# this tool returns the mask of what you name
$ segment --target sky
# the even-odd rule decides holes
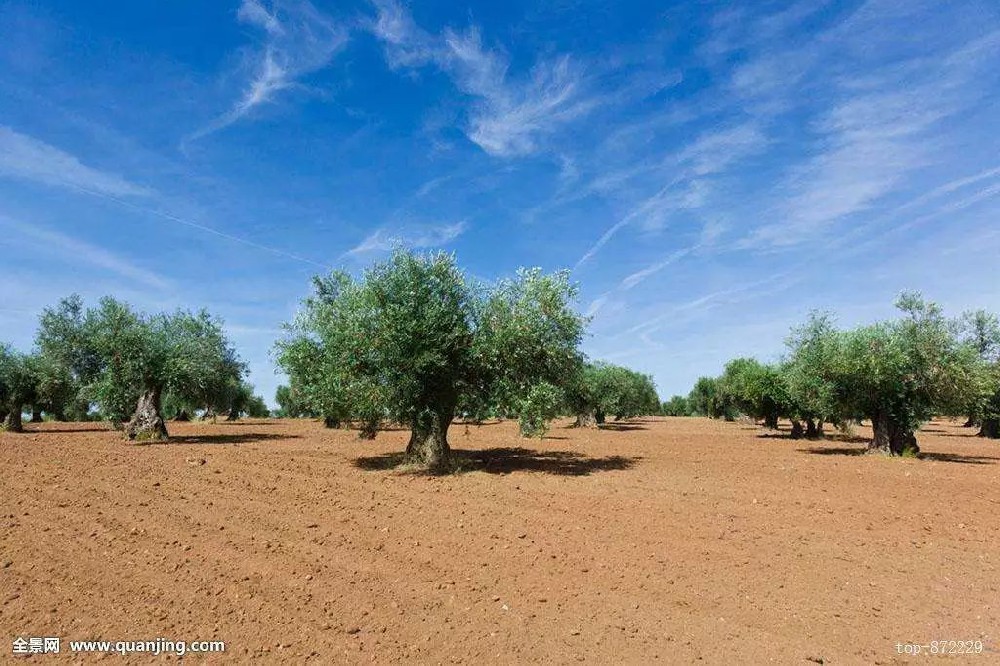
[[[734,356],[780,359],[786,335],[814,309],[831,310],[844,327],[888,317],[900,290],[918,290],[953,314],[974,308],[1000,309],[1000,5],[993,0],[880,0],[768,2],[515,0],[499,3],[295,0],[103,1],[0,1],[0,339],[28,351],[41,309],[74,292],[92,303],[109,293],[145,311],[206,308],[222,318],[260,393],[271,403],[278,383],[272,345],[310,290],[310,277],[340,267],[357,274],[396,245],[453,252],[470,276],[493,281],[523,266],[570,270],[579,287],[578,309],[592,318],[584,347],[589,356],[652,373],[662,397],[687,392],[698,376],[716,374]]]

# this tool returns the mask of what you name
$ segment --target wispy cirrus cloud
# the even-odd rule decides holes
[[[4,176],[120,197],[142,197],[152,195],[152,190],[131,182],[116,174],[110,173],[85,165],[74,155],[27,135],[19,133],[9,127],[0,125],[0,176]]]
[[[141,267],[128,259],[97,246],[59,232],[45,229],[35,224],[28,224],[0,214],[0,227],[9,241],[29,244],[31,252],[39,254],[54,254],[71,263],[82,263],[108,271],[128,280],[161,290],[168,290],[171,286],[170,281],[157,273]]]
[[[273,101],[283,91],[299,86],[301,78],[325,68],[349,40],[349,31],[318,10],[307,0],[243,0],[236,16],[238,20],[263,31],[263,38],[258,47],[247,54],[245,65],[253,72],[242,95],[228,111],[185,138],[185,143],[197,140],[234,124],[262,105]]]
[[[447,29],[440,35],[434,35],[419,27],[405,9],[393,0],[375,0],[377,15],[368,28],[384,45],[387,62],[393,67],[419,67],[432,64],[449,75],[458,89],[474,99],[465,128],[466,136],[487,153],[500,157],[522,156],[537,152],[544,140],[572,121],[583,116],[592,109],[596,100],[584,93],[585,76],[568,56],[537,62],[527,76],[516,77],[509,72],[509,57],[502,51],[485,47],[479,29],[472,27],[463,33]]]
[[[395,246],[402,246],[416,249],[439,247],[447,244],[461,235],[468,228],[465,220],[449,224],[433,225],[413,224],[394,227],[383,227],[374,231],[359,244],[347,252],[346,256],[359,256],[392,250]]]

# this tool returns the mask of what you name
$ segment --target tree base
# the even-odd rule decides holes
[[[572,427],[595,428],[597,427],[597,419],[595,414],[591,412],[579,413]]]
[[[886,414],[878,414],[872,420],[874,436],[868,447],[869,453],[880,453],[885,455],[896,456],[915,457],[920,451],[914,432],[906,427],[895,421]]]
[[[168,439],[168,433],[163,419],[160,413],[160,391],[146,391],[140,396],[136,410],[131,419],[125,426],[125,435],[129,440],[141,442],[162,441]]]
[[[1000,439],[1000,418],[991,418],[989,419],[984,419],[982,423],[980,431],[979,431],[977,436],[995,439]]]
[[[15,409],[15,410],[7,414],[0,425],[0,430],[13,433],[23,433],[23,427],[22,416],[19,409]]]

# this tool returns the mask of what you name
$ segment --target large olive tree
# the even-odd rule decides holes
[[[86,388],[88,395],[97,403],[104,418],[122,427],[128,439],[164,439],[168,435],[162,412],[162,398],[167,391],[185,401],[199,400],[216,387],[241,374],[244,368],[222,330],[221,323],[206,312],[147,315],[133,311],[128,305],[111,298],[104,298],[96,308],[87,311],[84,319],[85,343],[98,358],[98,371]]]
[[[919,452],[915,431],[945,405],[953,404],[975,377],[975,353],[954,336],[952,323],[945,318],[937,305],[925,301],[917,294],[907,293],[898,298],[897,307],[906,315],[899,319],[856,328],[839,334],[831,376],[841,408],[847,413],[859,413],[871,419],[874,436],[869,446],[871,450],[896,455]]]
[[[374,265],[357,282],[342,272],[315,282],[316,293],[304,302],[302,311],[277,346],[278,360],[311,406],[325,414],[368,420],[383,418],[409,425],[412,433],[405,453],[411,462],[431,468],[443,467],[449,458],[448,429],[460,406],[469,413],[480,413],[489,405],[511,404],[533,386],[553,378],[580,358],[577,348],[582,332],[582,319],[568,307],[573,292],[564,273],[548,277],[537,271],[520,272],[515,279],[477,288],[469,284],[452,256],[445,254],[421,255],[397,249],[388,261]]]

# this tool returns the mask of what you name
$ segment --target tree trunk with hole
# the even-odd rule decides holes
[[[1000,418],[985,418],[982,422],[981,428],[977,436],[996,439],[1000,438]]]
[[[43,421],[42,413],[41,409],[33,406],[32,411],[32,417],[30,422],[35,423],[39,423]]]
[[[431,470],[441,470],[446,468],[450,458],[450,449],[447,439],[447,432],[454,415],[454,407],[441,407],[436,409],[426,409],[417,414],[413,421],[411,436],[406,451],[406,457],[409,462]]]
[[[131,419],[125,427],[125,434],[129,440],[148,441],[160,441],[168,438],[168,433],[161,412],[161,391],[157,389],[145,390],[139,399],[136,410]]]
[[[874,436],[868,447],[869,452],[878,452],[895,456],[919,453],[919,448],[913,431],[891,417],[888,413],[880,411],[871,417]]]
[[[234,406],[230,410],[227,416],[226,421],[230,422],[239,420],[240,416],[240,410]]]
[[[593,428],[597,427],[596,412],[579,412],[573,427]]]
[[[23,432],[23,427],[21,409],[18,407],[8,412],[3,420],[3,430],[7,432],[18,433]]]
[[[799,439],[803,437],[805,432],[802,423],[798,420],[792,420],[791,438],[795,439]]]

